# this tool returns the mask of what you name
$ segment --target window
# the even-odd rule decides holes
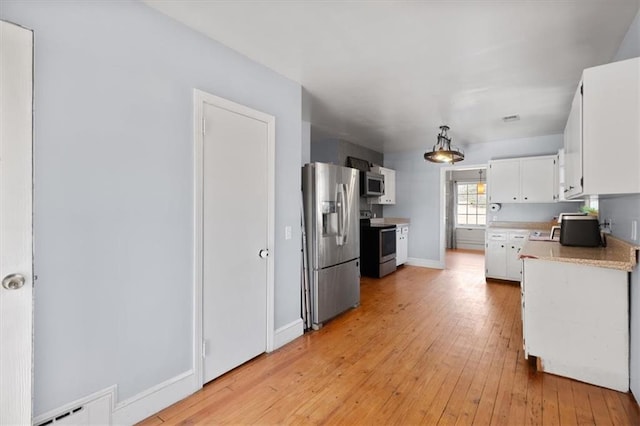
[[[478,182],[462,183],[457,181],[456,186],[456,225],[477,225],[482,226],[486,225],[486,215],[487,205],[486,190],[481,194],[478,193]]]

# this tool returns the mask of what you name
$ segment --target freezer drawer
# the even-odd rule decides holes
[[[352,307],[359,305],[360,301],[360,285],[359,258],[354,260],[328,268],[314,271],[314,277],[312,285],[313,323],[314,328],[318,328],[323,322],[336,316]]]

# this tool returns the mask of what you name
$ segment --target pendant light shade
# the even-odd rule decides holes
[[[464,152],[458,148],[451,147],[451,139],[447,134],[449,127],[444,125],[440,127],[440,132],[438,135],[438,140],[436,145],[434,145],[432,151],[427,151],[424,155],[424,160],[436,163],[455,163],[464,160]]]

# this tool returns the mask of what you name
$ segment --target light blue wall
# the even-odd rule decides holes
[[[623,40],[616,54],[613,59],[613,61],[619,61],[640,56],[640,11],[638,11]]]
[[[600,219],[611,219],[613,223],[612,234],[624,240],[640,245],[640,240],[631,241],[631,221],[636,220],[640,226],[640,194],[601,199],[599,203]],[[636,400],[640,400],[640,269],[637,264],[635,269],[631,276],[630,294],[631,300],[631,315],[630,340],[631,345],[630,358],[630,386]],[[640,56],[640,11],[639,11],[629,29],[613,61],[618,61]],[[640,159],[638,161],[640,167]]]
[[[411,237],[409,241],[409,257],[434,261],[441,261],[440,256],[440,169],[443,165],[426,162],[423,158],[424,150],[407,151],[386,153],[384,159],[385,166],[396,170],[396,205],[384,206],[384,217],[405,217],[411,219]],[[465,163],[472,165],[485,164],[492,159],[554,154],[562,147],[563,141],[562,135],[551,135],[540,137],[503,140],[465,146]],[[523,220],[548,220],[560,211],[575,211],[575,206],[568,203],[538,205],[532,209],[528,205],[510,206],[499,220],[515,220],[519,216]]]
[[[309,163],[311,160],[311,123],[307,121],[302,121],[301,150],[301,157],[302,155],[301,164],[303,165]]]
[[[1,1],[0,17],[35,30],[35,192],[34,215],[36,288],[35,293],[35,416],[116,383],[120,402],[192,368],[193,207],[193,88],[197,88],[276,116],[275,328],[300,318],[299,289],[300,265],[299,197],[300,182],[301,136],[301,86],[135,1],[122,0],[113,2]],[[284,241],[284,226],[292,225],[293,239]],[[234,184],[233,177],[217,184]],[[222,202],[219,208],[234,208]]]

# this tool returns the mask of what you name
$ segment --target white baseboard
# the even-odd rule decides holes
[[[465,249],[470,250],[483,251],[484,253],[485,247],[485,243],[484,242],[480,243],[457,243],[456,249]]]
[[[274,342],[274,346],[273,350],[277,349],[303,335],[304,331],[303,319],[298,319],[279,328],[275,331]]]
[[[444,269],[444,265],[443,262],[429,259],[415,258],[408,258],[406,264],[408,265],[428,268],[439,269]]]
[[[198,389],[193,370],[189,370],[166,381],[150,388],[128,399],[116,404],[112,416],[112,425],[130,425],[140,421],[158,412],[174,403],[179,401],[192,394]]]

